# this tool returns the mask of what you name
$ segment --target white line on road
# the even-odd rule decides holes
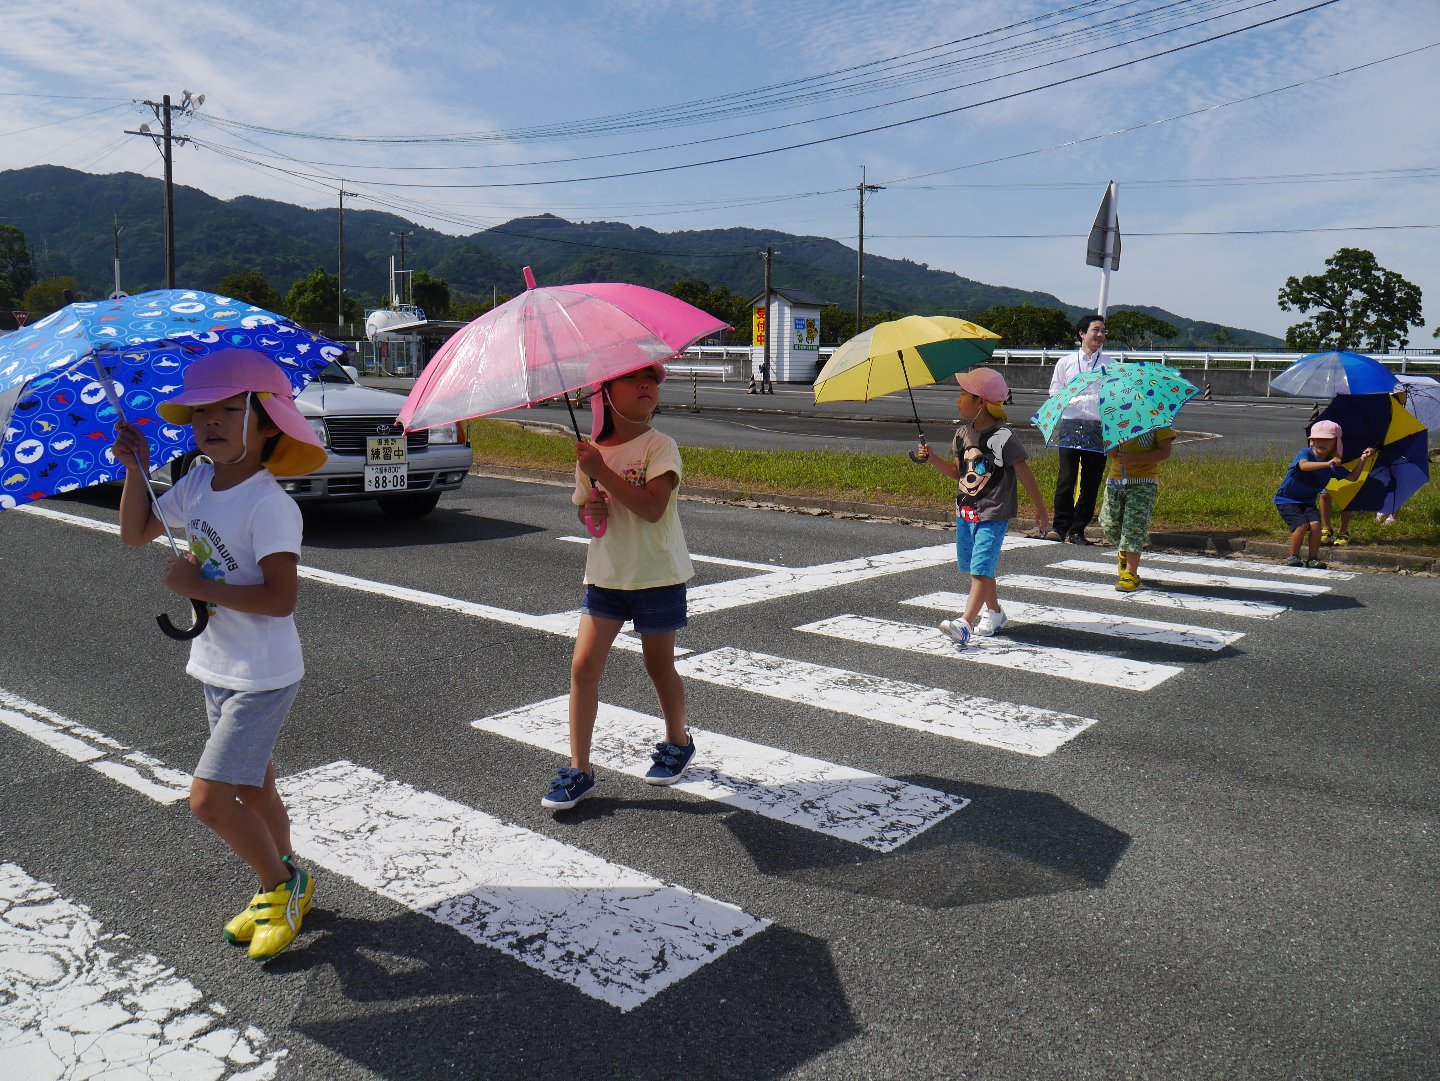
[[[274,1078],[287,1050],[265,1051],[268,1037],[253,1025],[241,1030],[221,1024],[228,1011],[220,1004],[205,1005],[202,992],[152,955],[137,952],[120,934],[107,933],[88,908],[60,895],[50,884],[33,879],[18,864],[0,862],[0,1000],[5,1004],[0,1029],[5,1076],[30,1081],[56,1081],[73,1078],[199,1078],[262,1081]]]
[[[1140,641],[1153,642],[1218,652],[1243,637],[1245,633],[1131,617],[1007,600],[1001,605],[1010,622],[1006,629],[1011,634],[1027,625],[1039,625]],[[968,596],[957,592],[937,592],[903,601],[904,604],[950,612],[962,612]]]
[[[768,564],[722,557],[702,555],[692,552],[688,554],[693,562],[711,564],[743,569],[765,572],[777,570],[775,563]],[[564,535],[556,538],[561,541],[586,545],[590,544],[591,538],[587,536]]]
[[[897,848],[969,803],[968,799],[856,769],[691,727],[697,748],[692,764],[674,789],[882,852]],[[662,719],[604,703],[600,704],[591,755],[593,764],[641,778],[652,765],[651,752],[665,731]],[[472,722],[473,727],[567,756],[569,752],[568,698],[559,697]]]
[[[1356,578],[1358,573],[1330,569],[1295,567],[1235,559],[1145,552],[1141,563],[1146,564],[1158,562],[1182,564],[1234,571],[1267,573],[1304,579],[1342,581]]]
[[[1097,721],[1037,707],[1031,707],[835,668],[727,647],[691,656],[676,664],[681,675],[721,686],[856,717],[1033,756],[1047,756]]]
[[[342,760],[286,778],[279,783],[304,857],[603,1002],[629,1011],[769,925],[733,905],[711,899],[431,793],[413,788]]]
[[[1120,593],[1110,584],[1031,575],[1008,575],[997,578],[997,587],[1003,595],[1014,589],[1056,593],[1137,605],[1146,605],[1248,618],[1272,619],[1290,610],[1287,606],[1253,600],[1210,597],[1156,590],[1146,587],[1134,593]]]
[[[1261,591],[1304,596],[1315,596],[1330,592],[1330,587],[1296,582],[1279,582],[1242,576],[1205,574],[1172,570],[1166,567],[1144,566],[1141,576],[1143,580],[1196,586]],[[1070,559],[1049,565],[1053,568],[1114,576],[1117,570],[1115,562],[1091,562],[1083,560]]]
[[[961,651],[949,637],[935,628],[866,616],[844,615],[801,626],[795,629],[848,641],[950,658],[967,662],[1010,668],[1126,690],[1147,691],[1183,671],[1182,667],[1113,657],[1100,654],[1013,642],[1001,637],[974,638],[968,647]]]

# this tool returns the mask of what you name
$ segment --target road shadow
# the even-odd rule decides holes
[[[924,776],[905,776],[898,780],[970,798],[971,803],[896,850],[881,853],[783,825],[756,815],[738,815],[726,823],[762,873],[854,894],[934,908],[949,908],[1102,887],[1130,844],[1130,836],[1049,793],[989,786]]]
[[[408,521],[390,518],[372,501],[331,505],[302,504],[306,546],[339,550],[400,548],[418,544],[440,545],[499,540],[543,532],[544,528],[478,515],[443,504],[422,518]]]
[[[643,1004],[624,1013],[495,950],[484,948],[419,914],[406,913],[390,919],[371,921],[332,914],[315,922],[321,936],[267,964],[267,972],[304,974],[314,1006],[294,1030],[383,1078],[477,1077],[573,1080],[576,1076],[636,1079],[778,1079],[859,1034],[826,943],[784,927],[771,926]]]

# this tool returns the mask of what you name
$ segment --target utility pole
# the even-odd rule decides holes
[[[408,232],[391,232],[389,236],[398,243],[399,251],[399,263],[398,267],[399,273],[403,276],[406,271],[406,239],[414,235],[412,230]],[[392,285],[392,303],[401,303],[399,296],[394,290]],[[410,300],[413,302],[413,292]]]
[[[338,227],[337,288],[337,326],[346,324],[344,300],[344,198],[348,195],[353,198],[358,197],[357,193],[352,193],[344,191],[343,180],[339,191],[339,202],[337,223]]]
[[[164,165],[164,231],[166,288],[175,289],[175,247],[174,234],[172,144],[190,142],[189,136],[174,136],[172,126],[172,114],[177,111],[184,116],[191,116],[205,100],[205,94],[193,95],[186,89],[178,105],[172,105],[170,95],[164,95],[160,103],[146,100],[142,103],[151,107],[162,126],[160,134],[152,131],[148,124],[142,124],[138,130],[126,130],[124,134],[139,135],[151,138],[161,152]]]
[[[113,215],[114,265],[114,297],[118,299],[122,295],[120,269],[120,249],[119,238],[122,228],[118,223],[118,215]]]
[[[883,186],[866,184],[866,167],[862,165],[862,179],[857,188],[858,198],[857,202],[858,208],[856,297],[855,309],[856,313],[856,335],[862,331],[863,308],[864,246],[864,207],[867,193],[884,190]]]
[[[764,254],[764,280],[765,336],[762,369],[761,393],[774,394],[771,376],[771,341],[773,336],[770,315],[772,246],[767,245]]]

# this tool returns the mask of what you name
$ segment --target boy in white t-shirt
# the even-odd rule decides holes
[[[302,532],[301,512],[274,477],[303,475],[323,465],[327,453],[293,402],[290,381],[274,361],[252,350],[221,349],[192,363],[186,371],[183,392],[158,407],[170,423],[192,425],[198,448],[210,461],[200,461],[158,501],[159,517],[147,500],[148,445],[130,424],[118,424],[113,453],[126,470],[120,508],[121,539],[135,547],[159,537],[170,519],[184,520],[190,556],[168,560],[162,583],[175,594],[208,604],[210,616],[202,632],[193,638],[187,672],[203,683],[211,733],[191,781],[191,811],[256,872],[261,888],[248,905],[223,930],[231,942],[248,942],[250,958],[266,962],[294,941],[312,901],[314,880],[293,862],[288,815],[276,786],[271,754],[305,671],[294,619]]]
[[[560,769],[541,803],[550,810],[569,809],[592,793],[596,781],[589,756],[599,700],[599,686],[609,650],[627,619],[641,639],[645,666],[657,692],[666,730],[644,780],[651,785],[669,785],[678,781],[694,756],[694,743],[687,730],[685,689],[674,663],[675,633],[687,623],[685,583],[694,575],[675,503],[683,468],[675,440],[649,427],[666,372],[658,363],[601,384],[592,398],[592,442],[577,443],[576,485],[572,500],[592,533],[585,573],[586,592],[572,663],[569,709],[571,765]]]

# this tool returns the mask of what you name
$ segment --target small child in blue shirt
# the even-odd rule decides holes
[[[1332,479],[1357,479],[1366,461],[1375,454],[1374,448],[1365,448],[1353,468],[1347,470],[1342,461],[1342,431],[1340,425],[1332,421],[1317,421],[1310,429],[1307,447],[1295,456],[1273,500],[1282,519],[1291,530],[1288,566],[1325,567],[1318,557],[1320,538],[1320,513],[1317,505],[1320,495]],[[1302,560],[1299,550],[1308,537],[1309,558]]]

